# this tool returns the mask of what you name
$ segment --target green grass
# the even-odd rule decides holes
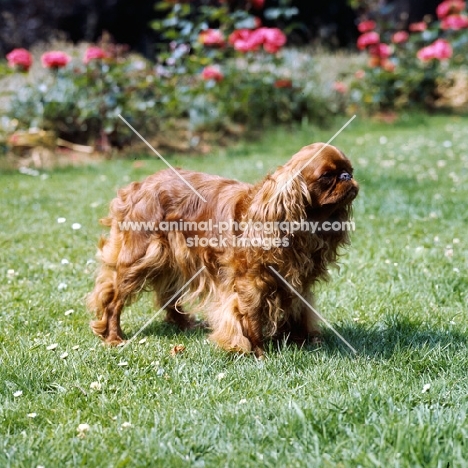
[[[61,170],[34,177],[13,172],[0,175],[0,467],[169,467],[187,466],[206,467],[468,467],[467,239],[468,159],[468,118],[440,117],[411,118],[392,125],[355,121],[334,141],[353,161],[361,192],[355,204],[356,233],[331,282],[318,288],[316,301],[321,312],[359,352],[353,357],[331,331],[325,331],[325,342],[320,349],[270,345],[265,362],[227,354],[208,343],[204,332],[181,333],[157,319],[141,336],[146,343],[134,343],[122,351],[103,347],[90,331],[83,299],[93,284],[95,244],[102,230],[96,221],[104,215],[116,188],[164,167],[163,163],[147,158],[139,168],[130,161],[105,162],[94,167]],[[201,158],[171,156],[171,164],[250,181],[256,181],[306,143],[328,139],[336,129],[305,128],[267,133],[263,140]],[[153,313],[149,296],[143,298],[124,312],[123,328],[130,337]],[[169,353],[174,344],[185,344],[186,350],[173,358]],[[80,438],[76,427],[85,423],[91,427]],[[81,223],[81,229],[73,230],[72,223]],[[91,388],[91,382],[99,382],[101,388]]]

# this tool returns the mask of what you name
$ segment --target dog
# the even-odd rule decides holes
[[[284,165],[255,185],[208,174],[172,168],[160,171],[139,182],[134,182],[118,191],[118,196],[110,203],[110,214],[100,222],[110,228],[110,235],[100,239],[98,254],[100,265],[94,289],[88,298],[88,307],[97,317],[91,324],[92,331],[110,345],[118,345],[124,341],[119,319],[123,308],[145,290],[155,291],[155,306],[165,308],[166,320],[185,330],[196,325],[194,314],[203,311],[211,331],[210,339],[225,350],[250,353],[262,358],[266,340],[274,337],[287,336],[297,343],[320,337],[319,319],[298,296],[313,303],[312,286],[318,281],[328,279],[328,267],[336,262],[341,247],[349,243],[349,229],[334,229],[350,222],[352,203],[359,191],[350,160],[337,148],[324,143],[315,143],[303,148]],[[182,308],[182,303],[190,305],[190,313]]]

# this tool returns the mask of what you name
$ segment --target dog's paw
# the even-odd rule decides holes
[[[122,338],[118,336],[113,336],[115,337],[108,337],[103,339],[104,345],[106,346],[113,347],[124,346],[127,342],[127,340],[125,340]]]
[[[321,335],[311,335],[309,339],[311,345],[315,346],[319,346],[323,345],[324,341]]]

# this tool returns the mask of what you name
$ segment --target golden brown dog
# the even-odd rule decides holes
[[[89,308],[96,314],[97,319],[91,323],[92,330],[112,346],[123,341],[120,320],[122,309],[143,290],[154,290],[157,306],[165,306],[168,320],[184,328],[194,325],[193,313],[202,310],[212,331],[211,339],[224,349],[263,354],[264,339],[284,333],[297,342],[319,334],[316,316],[279,278],[272,268],[309,302],[313,300],[311,288],[317,280],[327,279],[327,267],[337,259],[339,247],[347,243],[349,238],[347,229],[352,203],[358,192],[350,161],[335,147],[320,142],[303,148],[284,165],[255,185],[197,172],[166,169],[121,189],[111,204],[109,216],[100,222],[111,229],[109,237],[101,239],[99,246],[100,266],[95,287],[88,299]],[[189,314],[180,307],[183,301],[192,307]]]

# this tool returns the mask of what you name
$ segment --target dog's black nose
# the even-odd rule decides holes
[[[340,174],[339,179],[342,181],[348,181],[352,179],[352,177],[349,173],[345,172],[344,172]]]

